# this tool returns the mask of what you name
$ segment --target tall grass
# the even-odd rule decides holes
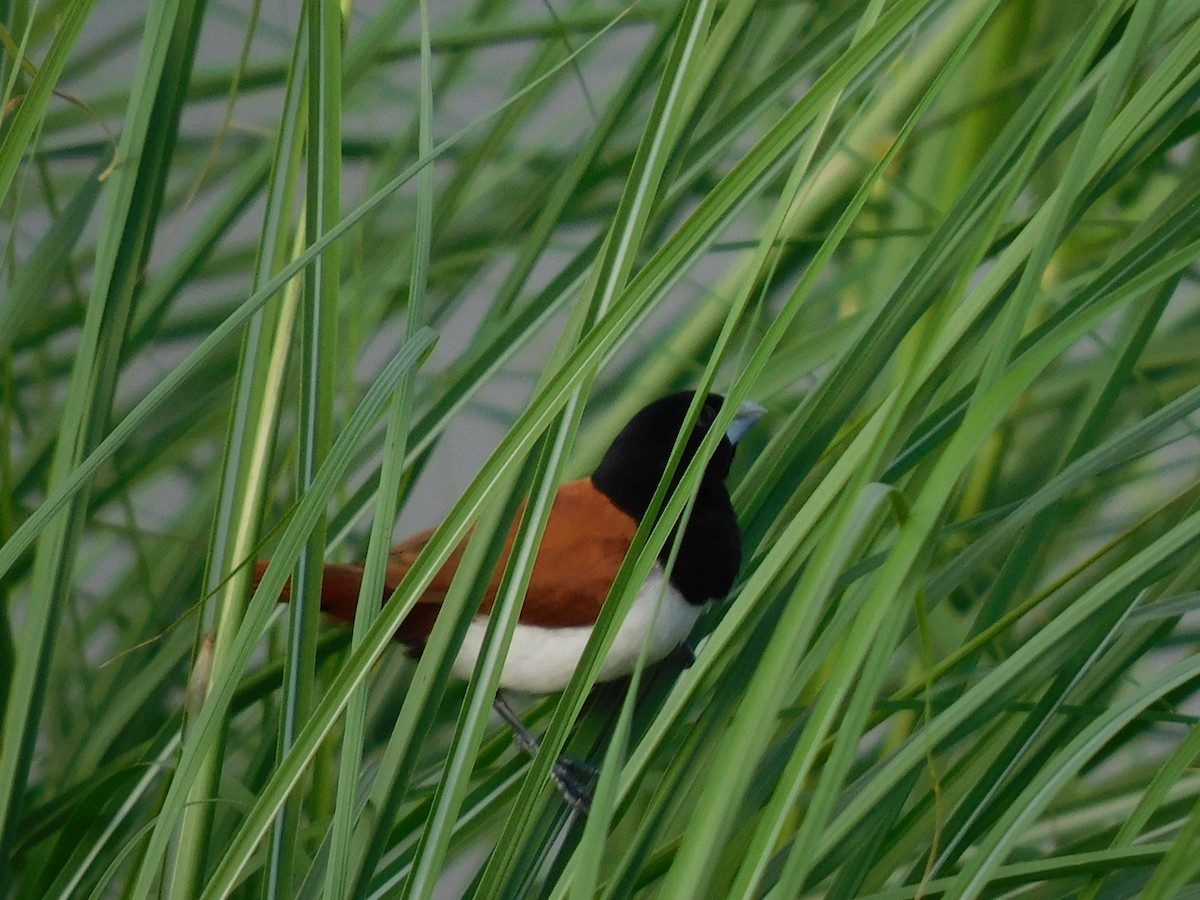
[[[4,0],[0,177],[4,230],[0,316],[0,893],[22,897],[969,897],[1172,897],[1197,880],[1200,554],[1200,327],[1196,261],[1200,256],[1200,10],[1186,0],[1121,0],[1074,6],[1035,0],[509,4],[230,4]],[[488,719],[500,666],[555,485],[587,471],[621,423],[649,398],[686,385],[761,401],[771,413],[742,448],[732,482],[747,545],[741,582],[696,628],[697,662],[640,668],[630,683],[593,687],[603,649],[696,485],[697,466],[638,535],[582,664],[564,693],[529,706],[545,745],[532,765]],[[321,626],[313,590],[322,559],[367,559],[366,597],[377,594],[392,536],[442,522],[414,570],[383,608],[346,631]],[[451,680],[448,668],[523,497],[528,499],[480,665],[468,686]],[[444,559],[470,534],[464,565],[421,660],[406,661],[389,638]],[[601,763],[590,814],[571,813],[547,777],[561,751]],[[273,563],[253,594],[247,563],[269,555]],[[290,576],[294,603],[274,602]]]

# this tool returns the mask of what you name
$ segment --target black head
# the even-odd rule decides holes
[[[621,509],[639,519],[643,516],[666,469],[672,449],[683,426],[694,392],[686,391],[664,396],[637,412],[612,443],[592,477],[593,483]],[[709,394],[684,449],[683,456],[674,473],[673,490],[712,425],[724,401],[720,395]],[[734,446],[727,435],[719,443],[704,473],[702,487],[723,487],[734,457]]]
[[[733,460],[736,442],[764,411],[752,403],[743,405],[716,449],[706,467],[670,579],[688,601],[698,605],[728,592],[740,568],[741,535],[725,483]],[[669,462],[670,454],[685,421],[694,392],[683,392],[665,396],[640,410],[613,441],[592,478],[592,483],[621,509],[641,522]],[[700,411],[670,485],[673,490],[713,424],[725,400],[722,396],[710,393]],[[659,555],[663,562],[671,550],[670,540]]]

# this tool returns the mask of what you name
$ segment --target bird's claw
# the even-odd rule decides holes
[[[591,764],[568,757],[559,757],[555,762],[551,776],[560,793],[573,809],[585,814],[589,811],[591,803],[591,794],[584,784],[598,773],[598,767]],[[539,741],[530,741],[528,733],[514,732],[514,743],[519,749],[533,757],[538,753]]]
[[[599,775],[599,766],[585,761],[561,755],[556,762],[556,769],[560,769],[579,781],[587,781]]]
[[[560,757],[555,763],[552,773],[552,779],[566,802],[574,810],[585,815],[589,812],[592,799],[590,791],[582,784],[577,774],[580,768],[595,769],[568,758]]]
[[[559,757],[555,762],[551,776],[556,786],[566,801],[574,810],[586,814],[591,806],[591,794],[585,784],[598,774],[598,769],[595,765],[566,757]],[[511,727],[515,746],[533,758],[538,754],[541,742],[521,721],[502,696],[498,693],[493,704],[497,712]]]

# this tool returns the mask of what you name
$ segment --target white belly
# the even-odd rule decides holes
[[[631,673],[648,633],[646,665],[659,661],[687,638],[702,610],[690,604],[667,582],[664,590],[662,568],[657,564],[647,578],[619,629],[600,670],[598,681],[612,680]],[[562,691],[579,662],[592,631],[591,626],[548,628],[517,623],[500,679],[500,689],[537,695]],[[465,680],[470,677],[483,644],[487,621],[481,617],[472,621],[453,667],[454,675]]]

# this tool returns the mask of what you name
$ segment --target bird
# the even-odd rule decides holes
[[[604,601],[663,476],[695,394],[683,390],[657,399],[640,409],[617,434],[591,476],[562,484],[555,495],[499,682],[494,708],[513,730],[517,745],[533,755],[539,742],[508,705],[506,694],[543,695],[562,691],[581,658]],[[669,538],[623,620],[602,663],[597,682],[612,681],[632,673],[646,641],[646,665],[654,664],[682,646],[706,605],[730,592],[743,562],[741,532],[726,483],[738,442],[766,411],[758,403],[742,402],[705,468],[669,574],[664,566],[675,541]],[[394,636],[407,652],[419,654],[431,631],[465,550],[461,544],[436,574]],[[481,651],[489,614],[517,532],[515,522],[508,534],[497,570],[486,590],[452,666],[453,676],[468,680]],[[324,566],[320,602],[322,610],[334,619],[352,623],[363,577],[362,564],[329,563]],[[389,552],[382,601],[393,593],[433,535],[432,528],[400,542]],[[720,394],[707,393],[669,486],[673,491],[726,400]],[[572,807],[586,811],[590,798],[581,782],[595,770],[564,757],[555,765],[554,781]],[[265,571],[268,560],[256,563],[255,586]]]

